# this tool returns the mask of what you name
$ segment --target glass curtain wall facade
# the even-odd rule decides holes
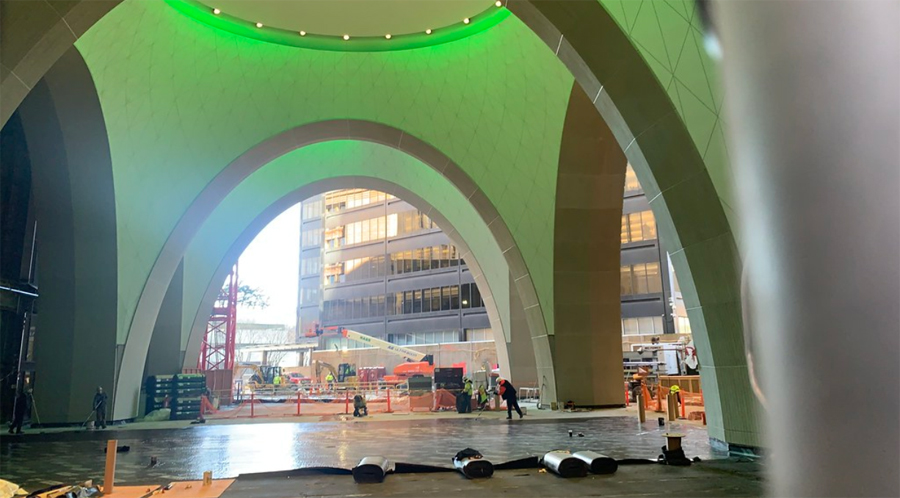
[[[451,241],[428,216],[402,200],[381,192],[358,189],[345,189],[313,197],[301,203],[301,252],[298,315],[298,329],[302,335],[309,335],[317,324],[324,327],[341,326],[403,345],[428,344],[482,340],[490,326],[483,300],[468,268]],[[351,341],[337,337],[324,336],[319,345],[323,348],[359,346]]]
[[[675,333],[690,334],[690,327],[681,295],[668,254],[658,240],[656,223],[648,201],[632,168],[628,165],[626,172],[621,230],[621,277],[620,282],[622,318],[623,348],[630,350],[630,343],[649,342],[649,337]]]

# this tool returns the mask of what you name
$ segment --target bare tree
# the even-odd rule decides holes
[[[237,361],[242,362],[249,362],[252,354],[260,352],[256,351],[241,350],[241,346],[275,346],[293,343],[294,330],[277,324],[263,324],[239,323],[236,337]],[[263,354],[265,358],[265,364],[272,365],[278,365],[287,355],[287,351],[268,351]]]

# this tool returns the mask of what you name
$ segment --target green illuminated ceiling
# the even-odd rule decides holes
[[[552,330],[552,281],[554,202],[560,136],[572,78],[547,47],[517,19],[511,16],[489,30],[449,43],[405,51],[354,53],[309,50],[258,41],[200,24],[161,2],[125,1],[76,43],[94,76],[109,133],[117,203],[119,259],[119,343],[124,342],[135,306],[149,272],[174,224],[197,194],[229,162],[254,145],[288,128],[328,119],[351,118],[380,122],[413,134],[437,147],[459,164],[489,196],[514,235],[539,294],[548,330]]]
[[[224,10],[217,14],[205,4],[196,0],[165,0],[176,10],[204,24],[235,34],[262,41],[296,47],[321,50],[362,52],[402,50],[426,47],[458,40],[494,27],[509,16],[509,11],[504,8],[498,8],[493,5],[466,18],[468,22],[464,22],[462,18],[451,24],[436,26],[431,29],[408,33],[397,33],[386,39],[383,34],[362,36],[358,36],[350,30],[343,34],[328,34],[316,32],[314,26],[303,32],[270,26],[248,19],[232,16]],[[345,33],[349,37],[345,41],[343,37]]]

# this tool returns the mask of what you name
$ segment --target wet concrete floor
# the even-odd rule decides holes
[[[0,476],[31,489],[58,483],[66,483],[103,476],[105,440],[116,438],[120,445],[130,445],[130,452],[118,454],[117,481],[123,484],[140,484],[199,478],[208,469],[218,478],[315,466],[351,468],[364,456],[382,455],[395,461],[451,467],[450,459],[458,450],[468,447],[477,449],[493,462],[498,463],[541,454],[552,449],[595,450],[616,458],[656,458],[664,442],[663,429],[653,421],[640,425],[631,417],[606,417],[575,420],[505,420],[470,418],[411,421],[357,422],[351,420],[332,422],[197,426],[181,429],[135,430],[54,433],[0,438]],[[705,428],[684,424],[676,429],[685,434],[684,447],[688,457],[698,456],[705,460],[725,457],[712,451]],[[151,455],[157,457],[159,465],[149,467]],[[575,437],[567,436],[570,428]]]

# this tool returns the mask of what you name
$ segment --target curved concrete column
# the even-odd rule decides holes
[[[743,330],[739,295],[741,260],[732,230],[703,159],[667,93],[643,58],[616,22],[599,2],[575,0],[510,0],[507,7],[537,34],[569,69],[601,115],[635,171],[649,200],[659,228],[659,239],[669,251],[682,290],[701,364],[701,375],[710,438],[724,446],[756,447],[761,444],[757,412],[759,408],[751,390],[746,362],[743,352]]]
[[[508,319],[504,319],[493,296],[495,291],[489,278],[482,271],[477,252],[470,251],[465,239],[448,218],[429,204],[426,200],[400,185],[378,178],[354,176],[337,176],[331,179],[309,183],[280,198],[265,209],[235,238],[208,282],[203,296],[195,310],[190,310],[194,315],[184,353],[184,368],[195,368],[210,311],[225,278],[233,265],[259,232],[286,209],[314,195],[341,188],[364,188],[382,191],[396,196],[426,213],[442,228],[444,232],[458,248],[482,292],[494,332],[502,376],[515,380],[511,375],[506,333],[510,326]],[[528,347],[532,343],[528,337]]]
[[[63,56],[23,103],[20,112],[32,166],[32,183],[37,224],[39,298],[37,302],[35,345],[36,374],[35,397],[42,423],[83,422],[91,410],[90,402],[97,385],[111,391],[115,380],[117,353],[115,334],[117,310],[116,211],[110,154],[105,123],[91,75],[79,53],[73,48]]]
[[[212,180],[186,211],[168,238],[148,278],[138,303],[125,346],[122,361],[129,368],[120,368],[114,400],[114,419],[131,418],[137,411],[142,372],[154,324],[167,288],[175,271],[194,235],[223,199],[254,172],[271,161],[293,150],[312,144],[334,140],[354,140],[372,142],[395,148],[417,159],[445,177],[474,208],[490,231],[506,260],[527,313],[529,325],[536,348],[535,353],[539,375],[546,379],[546,399],[556,400],[556,385],[546,327],[535,289],[521,254],[508,228],[489,199],[466,173],[448,157],[427,143],[398,129],[378,123],[354,120],[333,120],[304,125],[284,132],[259,144],[237,158]]]
[[[609,128],[595,110],[590,99],[579,86],[575,85],[572,90],[563,131],[558,172],[554,234],[554,300],[555,320],[553,349],[560,400],[572,401],[578,406],[619,406],[623,405],[622,346],[620,280],[621,243],[620,239],[626,159]]]

